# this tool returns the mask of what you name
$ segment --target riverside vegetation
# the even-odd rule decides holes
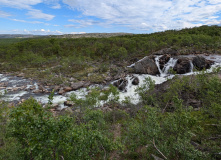
[[[78,99],[73,94],[69,100],[76,104],[70,109],[55,115],[50,111],[53,92],[49,97],[48,105],[44,108],[35,100],[31,98],[17,106],[9,107],[7,103],[3,101],[0,106],[0,159],[98,159],[174,159],[178,160],[195,159],[199,160],[204,159],[221,159],[221,73],[219,68],[212,73],[203,72],[196,75],[183,77],[177,76],[161,85],[155,85],[151,79],[147,79],[145,84],[136,90],[141,98],[141,102],[136,105],[131,104],[129,99],[125,100],[123,104],[118,103],[118,90],[112,86],[105,90],[93,89],[84,100]],[[86,80],[96,83],[102,83],[105,78],[105,74],[116,74],[118,69],[123,68],[134,60],[164,48],[172,48],[180,54],[209,53],[220,54],[221,45],[221,28],[217,26],[203,26],[198,28],[186,29],[179,31],[169,31],[145,35],[129,35],[120,37],[102,38],[63,39],[53,38],[13,39],[0,45],[1,71],[10,72],[23,72],[27,77],[38,78],[46,83],[57,84],[68,84],[71,76],[76,80]],[[106,100],[111,95],[108,103],[99,108],[93,107],[101,100]],[[189,105],[189,100],[193,100],[193,105]],[[86,75],[89,73],[93,74],[93,78]],[[114,64],[115,70],[111,68]]]

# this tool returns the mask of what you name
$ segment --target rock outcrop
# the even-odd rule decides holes
[[[155,58],[150,57],[146,57],[141,60],[135,63],[134,67],[135,71],[135,73],[140,74],[146,74],[155,75],[159,74],[159,71],[154,59]]]
[[[183,74],[187,73],[191,71],[191,67],[190,60],[187,58],[183,57],[178,59],[176,64],[175,65],[173,69],[177,74]]]
[[[201,56],[197,56],[193,58],[192,62],[194,67],[198,70],[209,69],[213,63],[214,62],[205,59],[205,58]]]

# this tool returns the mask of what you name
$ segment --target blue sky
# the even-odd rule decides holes
[[[110,33],[117,32],[140,33],[149,33],[173,29],[178,29],[187,28],[204,25],[221,25],[221,0],[0,0],[0,34],[39,34],[43,35],[52,34],[64,34],[87,33]]]

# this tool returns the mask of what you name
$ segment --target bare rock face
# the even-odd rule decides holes
[[[197,70],[209,69],[213,63],[214,62],[205,59],[205,58],[201,56],[197,56],[193,58],[192,62],[194,66]]]
[[[147,57],[146,57],[140,61],[135,63],[134,67],[135,71],[135,73],[142,74],[146,74],[155,75],[159,74],[159,71],[157,66],[153,58]]]
[[[187,58],[179,58],[177,61],[177,62],[173,69],[177,74],[183,74],[187,73],[191,71],[191,67],[190,60]]]
[[[129,82],[125,79],[123,78],[121,79],[120,79],[114,82],[113,85],[117,87],[120,91],[126,91],[126,87],[128,83]]]

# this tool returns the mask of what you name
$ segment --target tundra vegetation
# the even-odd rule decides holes
[[[146,83],[135,91],[141,96],[141,101],[138,105],[131,104],[129,99],[122,104],[117,103],[119,90],[112,86],[104,90],[98,88],[92,89],[84,99],[77,99],[75,95],[70,96],[70,100],[75,104],[72,108],[54,115],[51,111],[51,107],[54,93],[52,92],[48,100],[48,107],[43,108],[37,101],[31,98],[17,106],[9,107],[7,102],[2,101],[0,105],[0,159],[6,160],[25,159],[94,159],[165,159],[184,160],[189,159],[204,160],[214,160],[221,159],[221,76],[220,67],[212,73],[203,72],[199,74],[185,77],[177,76],[163,84],[157,85],[150,79],[146,79]],[[212,53],[221,54],[221,28],[217,26],[203,26],[201,27],[176,31],[172,30],[158,33],[105,38],[82,38],[78,39],[54,38],[13,39],[6,42],[1,41],[0,50],[1,72],[23,72],[26,76],[41,79],[51,83],[68,83],[68,77],[73,77],[77,80],[82,80],[86,74],[92,73],[100,75],[110,71],[110,66],[123,67],[131,63],[133,59],[142,57],[164,48],[172,48],[181,54]],[[105,101],[111,96],[110,100],[102,107],[95,107],[101,100]],[[59,75],[58,79],[54,80],[54,75]],[[98,81],[94,77],[94,82]]]

